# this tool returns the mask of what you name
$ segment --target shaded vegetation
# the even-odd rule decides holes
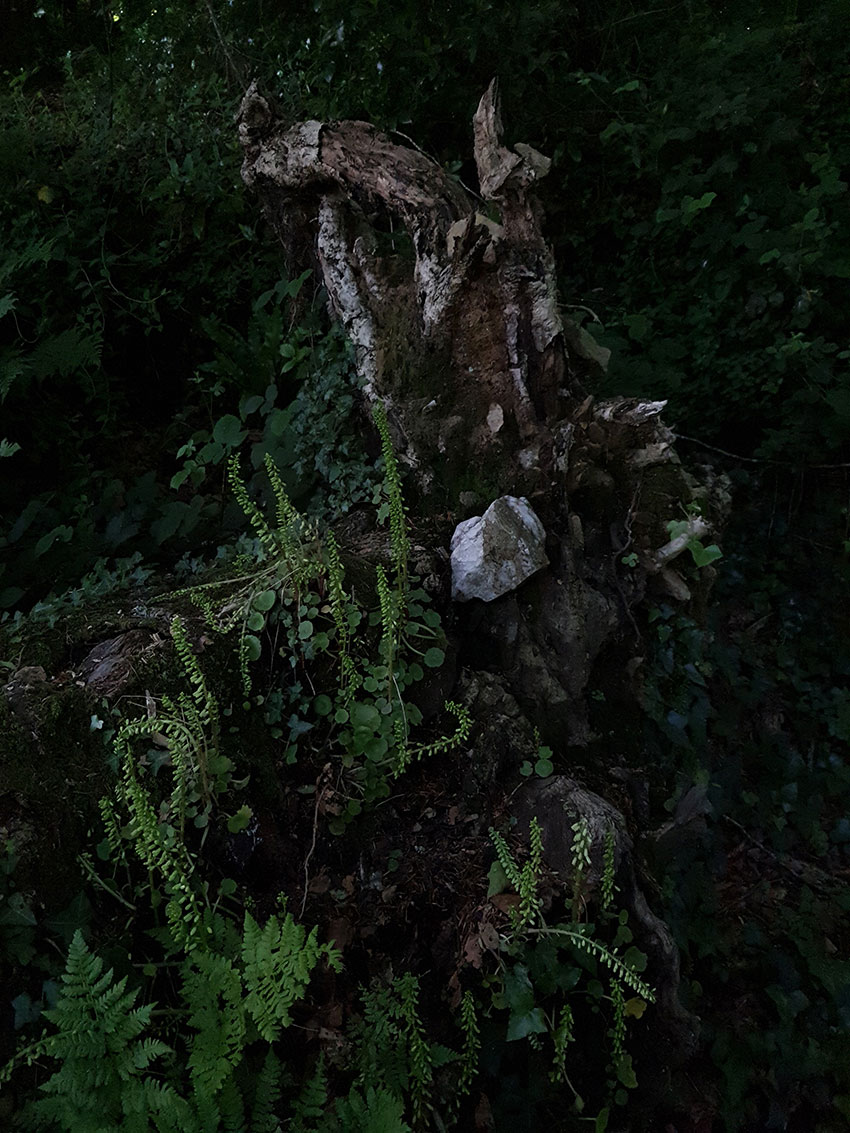
[[[28,1085],[48,1082],[47,1128],[74,1128],[94,1099],[68,1100],[102,1050],[69,1046],[65,991],[98,999],[125,1041],[101,1086],[110,1113],[122,1104],[118,1082],[131,1058],[138,1114],[160,1113],[163,1128],[255,1128],[332,1129],[430,1127],[425,1098],[471,1129],[476,1092],[487,1093],[498,1127],[580,1127],[579,1094],[599,1127],[626,1128],[842,1130],[850,1119],[850,892],[850,656],[847,480],[850,392],[847,310],[848,22],[846,4],[594,4],[319,2],[285,19],[261,1],[161,6],[79,3],[16,9],[0,42],[0,405],[0,601],[4,679],[26,668],[17,698],[0,699],[0,917],[5,1053],[39,1036],[41,1011],[53,1009],[53,1078],[35,1062]],[[602,674],[594,697],[600,761],[629,768],[623,801],[682,953],[686,1005],[703,1019],[701,1057],[685,1072],[640,1092],[642,1006],[601,979],[602,960],[548,939],[512,942],[511,964],[475,985],[478,1016],[456,986],[451,1025],[427,959],[400,948],[420,982],[399,972],[357,999],[371,971],[368,936],[351,945],[348,975],[281,984],[266,1001],[294,1003],[299,1026],[353,1027],[330,1065],[274,1033],[269,1064],[236,1001],[247,991],[241,895],[256,901],[267,929],[294,924],[274,903],[280,890],[309,899],[301,867],[319,821],[354,841],[317,850],[308,914],[354,936],[350,886],[368,851],[380,880],[357,914],[394,939],[392,879],[424,887],[422,861],[393,840],[395,819],[381,807],[405,758],[399,730],[424,723],[421,751],[455,734],[438,675],[453,661],[438,612],[403,574],[396,513],[395,547],[347,573],[351,604],[332,597],[336,567],[326,556],[288,593],[260,533],[244,533],[246,500],[276,501],[265,471],[268,456],[293,507],[325,527],[359,506],[402,507],[384,485],[392,453],[356,424],[359,396],[347,347],[303,263],[285,263],[242,188],[232,118],[248,80],[258,74],[292,119],[357,117],[408,135],[468,184],[468,121],[493,74],[500,76],[508,130],[555,159],[543,196],[567,313],[613,353],[595,392],[664,397],[684,455],[730,476],[734,505],[710,602],[686,614],[659,601],[643,624],[637,700],[615,715],[620,674]],[[158,839],[186,824],[194,894],[217,942],[203,960],[166,932],[175,876],[150,880],[166,858],[122,861],[138,840],[125,813],[113,830],[95,804],[118,780],[115,739],[151,690],[158,699],[187,664],[151,653],[136,675],[133,706],[79,690],[72,675],[92,644],[132,627],[169,641],[164,589],[207,595],[176,598],[222,715],[211,777],[164,789],[168,747],[152,742],[144,756]],[[437,811],[417,837],[457,869],[458,907],[481,900],[487,865],[458,866],[472,847],[440,811],[441,786],[415,765],[399,813]],[[239,1041],[202,1057],[185,1033],[141,1038],[155,1001],[184,1016],[207,1042],[225,1007]],[[237,647],[217,641],[209,603],[237,595]],[[44,866],[92,829],[89,855],[46,878]],[[604,949],[629,948],[631,930],[613,915],[599,926]],[[569,765],[537,742],[517,776]],[[223,990],[216,1007],[199,1003],[198,973],[214,970]],[[321,777],[330,750],[345,752],[346,788]],[[163,1095],[215,1079],[218,1118],[199,1095]],[[356,697],[343,661],[351,633],[358,638]],[[242,459],[242,508],[226,472],[234,453]],[[185,704],[172,704],[172,727],[191,714],[192,677]],[[294,829],[290,842],[266,813],[276,809]],[[387,690],[406,682],[407,709]],[[406,909],[425,936],[426,914]]]

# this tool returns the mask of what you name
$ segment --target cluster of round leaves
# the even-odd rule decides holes
[[[296,763],[300,737],[319,727],[340,755],[353,794],[340,805],[340,813],[330,824],[341,831],[366,803],[389,794],[389,777],[400,769],[399,748],[405,746],[409,730],[422,722],[417,706],[403,702],[405,693],[430,670],[438,669],[445,661],[445,652],[436,642],[442,641],[441,621],[424,589],[411,590],[402,604],[407,613],[399,632],[400,643],[392,659],[382,655],[367,656],[368,631],[356,640],[357,652],[351,657],[355,678],[347,683],[340,680],[335,666],[314,664],[324,654],[330,663],[345,645],[339,631],[339,618],[352,636],[368,622],[376,628],[382,623],[378,610],[367,616],[351,598],[345,598],[342,610],[335,613],[321,577],[302,589],[283,583],[256,590],[243,608],[239,649],[245,666],[262,658],[264,633],[275,639],[276,653],[290,668],[278,691],[267,698],[257,698],[265,704],[267,722],[287,743],[285,759]],[[326,682],[324,690],[316,692],[316,682]]]

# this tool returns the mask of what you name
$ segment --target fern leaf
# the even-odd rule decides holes
[[[277,916],[271,916],[262,930],[250,914],[245,913],[242,955],[246,992],[245,1007],[253,1019],[262,1037],[270,1044],[278,1039],[281,1029],[291,1023],[290,1007],[304,996],[312,971],[323,954],[335,968],[339,966],[339,952],[327,945],[318,945],[316,927],[309,934],[287,914],[282,922]]]
[[[304,1133],[322,1119],[328,1099],[327,1079],[324,1054],[320,1054],[314,1073],[304,1084],[292,1110],[290,1125],[290,1133]]]
[[[280,1061],[274,1050],[268,1049],[262,1069],[257,1077],[251,1116],[251,1133],[279,1133],[280,1123],[275,1111],[280,1101],[282,1070]]]
[[[36,346],[31,355],[31,362],[35,376],[39,379],[55,375],[68,376],[81,370],[85,371],[99,366],[102,346],[102,333],[91,328],[73,327],[58,334],[46,338]]]
[[[193,1038],[188,1062],[195,1089],[200,1094],[207,1093],[216,1096],[241,1058],[245,1043],[246,1031],[242,984],[239,974],[225,956],[199,950],[192,953],[183,970],[183,997],[189,1008],[189,1024],[197,1033]]]
[[[221,1114],[221,1125],[222,1133],[246,1133],[245,1112],[241,1093],[231,1073],[224,1081],[218,1101]]]
[[[404,1109],[402,1100],[389,1091],[380,1087],[376,1089],[370,1086],[366,1088],[365,1096],[353,1087],[347,1098],[339,1100],[336,1104],[336,1111],[341,1129],[348,1133],[411,1133],[411,1127],[404,1121]]]
[[[57,1030],[44,1044],[43,1051],[59,1063],[59,1067],[41,1087],[43,1095],[23,1112],[29,1128],[38,1128],[43,1120],[68,1130],[106,1133],[110,1130],[145,1133],[149,1129],[143,1073],[155,1059],[169,1050],[165,1044],[142,1035],[149,1022],[152,1005],[135,1007],[137,991],[126,991],[126,978],[114,982],[112,970],[103,971],[103,960],[89,951],[79,930],[72,939],[57,1005],[44,1016]]]
[[[4,401],[16,381],[27,372],[27,365],[19,351],[13,348],[4,348],[0,353],[0,404]]]

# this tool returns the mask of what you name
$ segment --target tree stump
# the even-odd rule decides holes
[[[472,124],[480,192],[469,191],[423,152],[358,121],[284,123],[254,82],[243,99],[237,123],[244,156],[242,174],[292,257],[309,251],[336,315],[353,344],[366,410],[378,399],[386,410],[399,457],[413,474],[416,516],[445,534],[507,496],[533,532],[542,525],[545,567],[517,572],[518,587],[454,603],[463,692],[475,713],[484,689],[499,689],[514,709],[482,708],[496,719],[519,709],[562,759],[596,741],[589,726],[588,699],[602,664],[617,667],[616,682],[626,690],[642,655],[637,614],[650,589],[687,602],[691,587],[675,561],[690,539],[706,535],[712,512],[711,493],[683,470],[661,416],[665,403],[621,398],[598,400],[587,391],[605,352],[561,314],[552,250],[544,239],[534,186],[549,172],[550,161],[528,145],[504,146],[495,80],[482,98]],[[631,841],[624,836],[620,847],[631,907],[643,929],[663,991],[661,1009],[676,1043],[689,1026],[675,1000],[679,965],[669,932],[649,911],[634,876]],[[503,752],[488,765],[485,753],[471,788],[491,797],[497,780],[520,766],[516,753]],[[666,528],[699,496],[702,514],[676,544]]]

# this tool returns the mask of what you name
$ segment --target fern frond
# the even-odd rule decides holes
[[[368,1086],[363,1095],[357,1088],[352,1088],[347,1097],[336,1102],[336,1113],[340,1128],[347,1133],[411,1133],[411,1128],[404,1120],[404,1106],[402,1100],[384,1088]]]
[[[340,692],[344,703],[350,702],[359,683],[357,668],[349,654],[350,636],[349,611],[343,587],[344,572],[337,542],[332,532],[328,531],[325,538],[328,590],[332,616],[337,632],[337,647],[340,663]]]
[[[117,862],[126,860],[123,842],[115,813],[114,798],[110,796],[103,796],[97,801],[103,823],[106,837],[112,857]]]
[[[494,846],[498,860],[511,886],[518,892],[521,884],[521,872],[504,838],[495,828],[491,827],[489,831],[489,836]]]
[[[195,653],[189,643],[185,628],[180,618],[175,615],[170,625],[171,636],[185,675],[189,681],[193,698],[198,710],[200,723],[217,733],[219,723],[217,702],[207,685],[206,680]]]
[[[382,565],[378,564],[376,568],[376,589],[379,602],[379,607],[382,636],[380,648],[381,658],[391,674],[397,650],[400,621],[397,596],[391,589],[386,574]]]
[[[446,701],[444,706],[447,711],[456,717],[457,723],[455,731],[450,735],[426,745],[420,745],[410,748],[404,747],[402,757],[397,757],[395,772],[396,776],[403,772],[411,761],[416,761],[433,757],[449,752],[467,742],[472,728],[472,719],[470,714],[464,706],[454,701]]]
[[[28,361],[36,378],[41,379],[55,375],[67,376],[81,371],[85,372],[99,366],[103,342],[102,329],[79,325],[42,339],[33,350]]]
[[[353,1036],[358,1054],[358,1072],[355,1084],[362,1086],[368,1083],[379,1082],[395,1095],[402,1097],[406,1094],[409,1082],[409,1068],[403,1030],[399,1023],[399,1007],[394,985],[383,986],[376,981],[363,995],[363,1020],[353,1028]]]
[[[563,1004],[560,1010],[558,1021],[551,1032],[554,1048],[552,1067],[549,1073],[550,1080],[554,1082],[566,1082],[566,1055],[568,1044],[574,1040],[574,1022],[572,1010],[569,1004]]]
[[[249,497],[247,489],[241,475],[238,456],[234,453],[228,462],[227,473],[230,485],[236,499],[255,531],[262,547],[271,558],[276,558],[279,548],[277,539],[262,513]]]
[[[542,907],[542,901],[537,894],[542,864],[542,830],[535,815],[531,820],[529,829],[530,847],[530,854],[521,871],[518,893],[520,898],[518,927],[523,928],[531,923],[538,915]]]
[[[221,1116],[221,1127],[222,1133],[245,1133],[246,1126],[244,1106],[241,1093],[231,1073],[225,1080],[222,1087],[220,1097],[217,1099]]]
[[[251,1117],[251,1133],[280,1133],[280,1122],[276,1113],[281,1097],[281,1089],[282,1069],[280,1061],[274,1050],[270,1048],[267,1053],[261,1070],[256,1080]],[[323,1100],[321,1107],[325,1104]]]
[[[410,1079],[412,1110],[415,1123],[419,1123],[428,1107],[427,1100],[433,1078],[432,1062],[429,1044],[425,1040],[424,1029],[419,1013],[418,1006],[419,984],[415,976],[407,972],[395,982],[400,1006],[400,1017],[404,1028],[410,1068],[409,1075]]]
[[[57,1030],[42,1043],[42,1053],[56,1060],[60,1066],[42,1086],[42,1096],[25,1109],[26,1128],[35,1128],[43,1121],[58,1123],[61,1128],[77,1130],[147,1129],[144,1073],[154,1060],[171,1050],[167,1045],[143,1034],[149,1023],[153,1005],[135,1006],[137,991],[128,991],[126,978],[114,981],[112,970],[104,971],[102,959],[89,951],[79,930],[71,942],[57,1005],[43,1015]]]
[[[337,971],[341,966],[340,953],[330,945],[317,943],[318,928],[314,927],[309,933],[287,913],[282,921],[276,916],[272,915],[262,929],[247,911],[245,915],[242,951],[243,975],[246,992],[245,1006],[263,1038],[270,1043],[278,1039],[281,1029],[291,1023],[290,1008],[303,997],[313,970],[323,955]]]
[[[324,1052],[319,1057],[313,1074],[304,1084],[292,1108],[289,1128],[292,1133],[308,1133],[323,1117],[329,1099]]]
[[[265,468],[275,497],[277,526],[279,533],[284,540],[288,532],[297,528],[302,521],[301,515],[291,502],[277,466],[268,451],[264,457]]]
[[[170,899],[166,908],[166,915],[176,943],[188,950],[200,943],[206,934],[203,914],[191,881],[194,864],[185,843],[169,838],[160,826],[150,795],[138,779],[132,754],[126,747],[125,729],[121,729],[115,744],[123,758],[123,778],[119,791],[130,812],[130,828],[136,853],[148,870],[162,874]]]
[[[478,1064],[481,1042],[474,997],[471,992],[467,989],[461,1002],[460,1019],[460,1024],[463,1034],[463,1046],[461,1054],[461,1071],[458,1083],[458,1095],[462,1096],[469,1092],[471,1083],[478,1070]]]
[[[617,979],[612,977],[611,982],[611,998],[614,1009],[614,1016],[610,1033],[612,1041],[612,1055],[615,1062],[619,1060],[625,1052],[626,1017],[625,1012],[625,998],[620,984]]]
[[[614,880],[615,876],[615,832],[613,826],[609,826],[605,835],[603,858],[603,869],[600,887],[601,891],[601,907],[603,911],[607,910],[612,904],[617,887]]]
[[[246,1025],[242,983],[238,972],[226,957],[215,953],[198,950],[189,957],[183,969],[183,997],[189,1009],[188,1024],[196,1033],[192,1039],[188,1063],[196,1092],[216,1095],[241,1059],[246,1039]]]

